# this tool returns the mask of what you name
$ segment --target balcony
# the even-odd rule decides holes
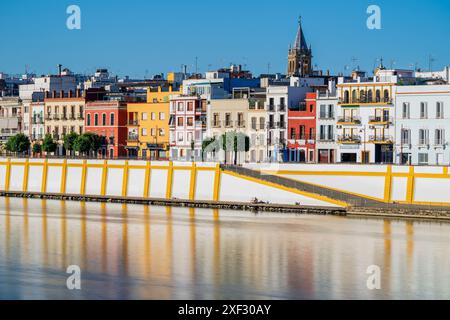
[[[286,105],[282,104],[281,104],[277,106],[277,110],[280,112],[285,112],[287,108]]]
[[[267,128],[270,129],[275,129],[276,125],[275,122],[268,122],[267,124]]]
[[[76,120],[76,118],[75,114],[70,114],[69,119],[69,120],[73,120],[71,121]]]
[[[60,120],[60,116],[55,114],[54,116],[53,114],[53,120],[57,120],[55,121]]]
[[[77,117],[78,120],[84,120],[84,115],[82,114],[78,114]]]
[[[371,99],[367,98],[357,99],[344,99],[340,98],[338,104],[341,105],[355,106],[364,105],[374,105],[372,104],[379,105],[392,105],[393,103],[393,98],[389,98],[385,97],[387,98],[375,98]]]
[[[138,120],[129,120],[128,122],[128,126],[138,126]]]
[[[51,114],[47,114],[45,117],[46,122],[47,121],[52,120],[52,118]]]
[[[44,122],[42,118],[40,117],[34,117],[32,120],[32,124],[36,125],[41,124],[45,123]]]
[[[65,121],[68,120],[67,114],[63,114],[61,117],[61,120]]]
[[[360,144],[361,142],[361,137],[358,135],[339,135],[337,141],[341,144]]]
[[[139,135],[137,134],[129,134],[128,137],[127,141],[130,142],[138,142],[139,140]]]
[[[384,135],[373,135],[369,137],[369,142],[377,144],[392,144],[393,142],[393,138],[392,136]]]
[[[237,128],[245,128],[246,126],[245,121],[243,120],[238,120],[237,123]]]
[[[41,140],[43,139],[43,135],[41,134],[33,134],[31,137],[32,140],[35,141]]]
[[[221,121],[217,120],[213,120],[211,123],[211,127],[214,128],[221,128]]]
[[[369,124],[374,125],[388,125],[393,123],[393,119],[392,117],[376,116],[372,116],[370,117],[369,118]]]
[[[334,114],[330,114],[322,113],[319,116],[319,120],[333,120],[335,119],[335,115]]]
[[[229,128],[233,127],[233,121],[229,120],[230,121],[225,121],[225,125],[224,123],[225,128]]]
[[[275,105],[267,104],[267,111],[271,112],[275,112]]]
[[[326,143],[327,142],[334,142],[335,140],[334,136],[319,136],[318,138],[318,142]]]
[[[343,116],[345,117],[339,117],[337,121],[338,124],[341,125],[361,125],[361,118],[359,117],[347,117]]]

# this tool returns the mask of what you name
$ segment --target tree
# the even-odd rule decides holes
[[[74,143],[78,137],[79,136],[77,133],[73,132],[66,135],[64,137],[64,148],[68,151],[70,155],[73,155],[74,147]]]
[[[219,150],[220,150],[220,142],[214,137],[210,138],[206,138],[202,143],[202,161],[204,161],[204,155],[209,153],[211,152],[215,152]]]
[[[41,154],[42,152],[42,148],[40,144],[39,143],[35,143],[32,148],[32,151],[34,155]]]
[[[232,132],[228,132],[221,137],[223,150],[226,152],[234,152],[234,165],[237,165],[238,159],[238,152],[248,152],[250,148],[250,138],[246,134],[242,133]],[[226,156],[225,159],[226,162]]]
[[[56,151],[57,147],[57,145],[52,136],[50,135],[52,134],[46,134],[43,141],[42,146],[42,150],[48,154],[48,153],[52,153]]]
[[[73,149],[81,154],[85,155],[89,155],[92,152],[97,153],[100,148],[102,139],[101,137],[94,133],[92,133],[88,132],[78,136],[75,140],[73,144]]]
[[[30,148],[31,143],[28,137],[22,133],[16,135],[9,138],[6,144],[6,150],[12,152],[16,153],[20,153],[22,154],[28,152]]]

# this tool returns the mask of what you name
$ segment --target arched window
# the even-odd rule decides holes
[[[349,95],[349,91],[347,90],[345,90],[344,95],[344,103],[349,103],[349,98],[350,100]]]
[[[87,126],[90,126],[91,124],[91,114],[87,114]]]
[[[106,113],[103,113],[102,116],[102,126],[106,126]]]
[[[377,103],[381,102],[381,93],[379,89],[377,90],[376,91],[376,101]]]
[[[115,115],[116,114],[112,113],[110,115],[110,126],[114,126],[115,124]]]
[[[353,90],[352,93],[352,102],[356,102],[357,100],[357,90]]]
[[[368,92],[367,98],[368,102],[373,102],[373,92],[374,91],[370,90]]]
[[[364,90],[360,90],[360,102],[366,102],[366,92]]]
[[[98,126],[98,122],[99,118],[98,120],[98,114],[96,114],[98,113],[94,114],[94,126]]]
[[[390,97],[389,91],[390,90],[386,89],[384,91],[384,102],[389,102],[389,95]]]

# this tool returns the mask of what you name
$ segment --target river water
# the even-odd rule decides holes
[[[0,198],[0,299],[416,299],[450,299],[450,224],[433,222],[267,214],[255,214],[243,212],[146,206]],[[78,266],[81,271],[81,290],[69,290],[65,282],[71,274],[66,273],[68,266]],[[373,265],[380,267],[380,289],[369,290],[367,268]]]

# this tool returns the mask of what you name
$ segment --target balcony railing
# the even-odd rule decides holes
[[[330,114],[322,113],[319,115],[319,119],[322,120],[333,120],[335,119],[335,115],[334,114]]]
[[[59,120],[60,118],[60,116],[56,114],[54,115],[53,116],[53,120]]]
[[[70,120],[76,120],[76,118],[75,114],[70,114],[69,117]]]
[[[360,125],[361,123],[361,118],[359,117],[339,117],[337,121],[338,124],[345,125],[345,124],[352,125]]]
[[[77,117],[78,120],[84,120],[84,115],[82,114],[78,114]]]
[[[138,142],[139,140],[139,135],[135,134],[129,134],[128,137],[128,142]]]
[[[280,104],[279,106],[278,104],[277,110],[280,112],[285,112],[287,108],[286,105],[282,104]]]
[[[339,104],[344,105],[351,105],[370,104],[393,104],[393,99],[391,98],[375,98],[371,99],[367,98],[353,99],[344,99],[340,98],[339,100]]]
[[[246,126],[246,125],[244,120],[240,120],[240,122],[238,119],[237,124],[237,128],[245,128]]]
[[[276,111],[275,110],[275,105],[268,104],[267,107],[267,111],[272,112]]]
[[[318,141],[321,142],[334,142],[335,140],[334,136],[330,135],[331,136],[320,136],[319,134]]]
[[[225,126],[226,128],[230,128],[233,127],[233,121],[229,120],[231,121],[225,121],[224,127]]]
[[[393,123],[393,119],[392,117],[376,116],[370,116],[369,119],[369,124],[383,124],[385,125]]]
[[[213,120],[211,123],[212,128],[221,128],[221,121],[217,121],[219,120],[215,121]]]
[[[361,142],[361,137],[358,135],[340,135],[337,140],[339,143],[344,144],[360,144]]]
[[[31,137],[32,140],[34,141],[41,140],[43,139],[43,135],[41,134],[33,134]]]
[[[373,135],[369,137],[369,141],[373,143],[384,144],[389,144],[393,143],[393,138],[392,136],[384,135]]]
[[[36,117],[32,119],[32,124],[36,125],[38,124],[42,124],[44,123],[43,119],[39,117]]]

